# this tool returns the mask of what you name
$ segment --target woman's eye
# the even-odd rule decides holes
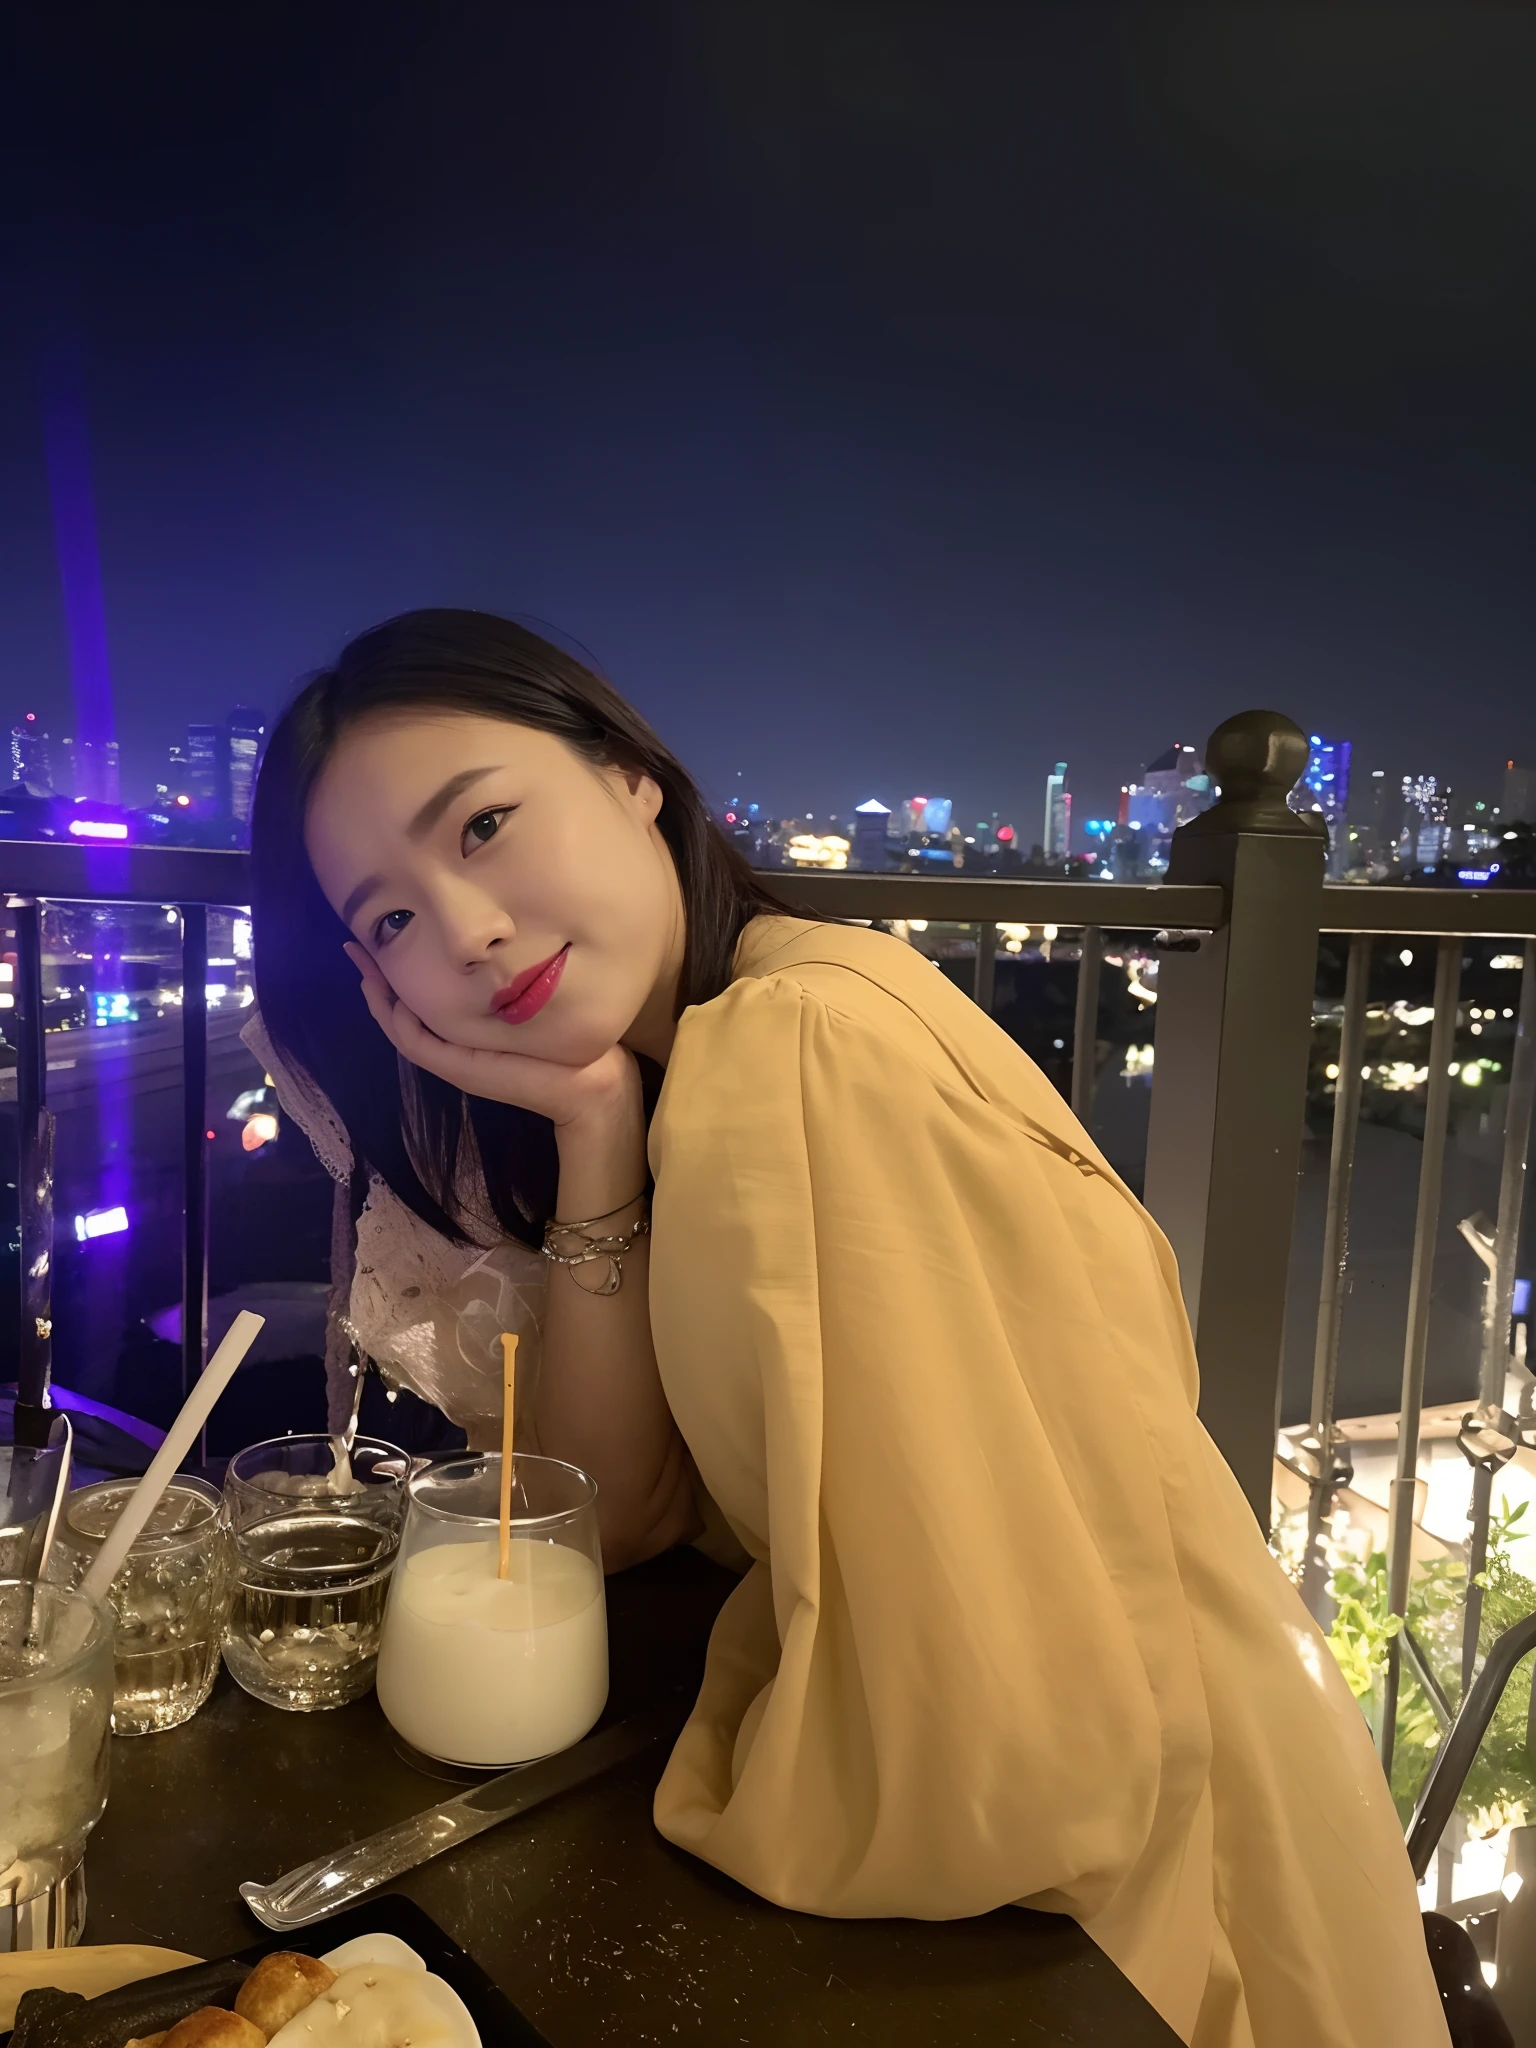
[[[415,913],[401,909],[385,914],[377,923],[374,929],[376,942],[384,942],[405,928]]]
[[[464,827],[463,838],[464,851],[468,851],[471,844],[482,844],[493,838],[511,807],[505,807],[481,812],[470,818]]]

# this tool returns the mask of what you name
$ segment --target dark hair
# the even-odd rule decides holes
[[[675,862],[687,923],[677,1010],[712,999],[729,983],[737,939],[752,917],[780,908],[716,825],[696,784],[641,717],[598,674],[523,626],[483,612],[437,609],[406,613],[349,641],[335,665],[308,680],[274,727],[257,783],[252,824],[254,966],[260,1014],[275,1048],[323,1091],[345,1124],[357,1164],[372,1169],[420,1218],[455,1241],[468,1238],[457,1190],[464,1162],[477,1159],[495,1215],[507,1233],[536,1245],[555,1204],[557,1165],[552,1126],[532,1112],[460,1093],[435,1076],[405,1066],[373,1022],[342,944],[349,934],[321,893],[304,846],[304,821],[312,789],[341,732],[370,713],[417,708],[501,718],[560,738],[591,765],[635,771],[654,779],[664,795],[657,823]]]

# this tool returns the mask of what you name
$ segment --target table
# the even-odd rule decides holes
[[[657,1762],[654,1753],[481,1836],[397,1883],[471,1953],[558,2048],[603,2044],[875,2042],[941,2048],[1020,2042],[1034,2048],[1172,2048],[1177,2039],[1071,1919],[1008,1908],[978,1919],[943,1923],[823,1920],[776,1909],[662,1840],[650,1821]],[[114,1742],[110,1805],[87,1850],[88,1940],[157,1942],[210,1957],[246,1944],[261,1932],[236,1895],[241,1879],[263,1879],[451,1795],[449,1786],[407,1759],[372,1698],[320,1715],[285,1714],[256,1703],[223,1674],[203,1711],[181,1730]],[[683,1679],[696,1684],[709,1626],[733,1580],[694,1552],[678,1551],[608,1581],[613,1678],[608,1720],[637,1710]]]

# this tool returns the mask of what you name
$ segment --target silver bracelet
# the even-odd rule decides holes
[[[616,1295],[622,1285],[624,1257],[637,1240],[650,1234],[649,1216],[642,1215],[626,1232],[593,1234],[590,1223],[564,1223],[552,1219],[545,1228],[542,1252],[545,1259],[569,1270],[574,1284],[595,1297]],[[600,1282],[594,1285],[579,1278],[581,1268],[600,1263],[604,1269]]]

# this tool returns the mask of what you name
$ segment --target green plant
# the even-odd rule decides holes
[[[1374,1726],[1380,1715],[1389,1643],[1403,1625],[1388,1609],[1386,1553],[1373,1549],[1363,1562],[1340,1558],[1330,1584],[1336,1611],[1328,1643],[1351,1689]],[[1461,1804],[1488,1824],[1473,1831],[1487,1832],[1536,1808],[1536,1760],[1527,1744],[1532,1670],[1528,1659],[1511,1680],[1470,1773]],[[1466,1568],[1458,1558],[1422,1560],[1410,1584],[1406,1620],[1442,1689],[1454,1704],[1458,1694]],[[1519,1527],[1527,1506],[1504,1504],[1490,1531],[1487,1569],[1479,1578],[1485,1594],[1480,1629],[1480,1655],[1503,1630],[1536,1609],[1536,1583],[1514,1569],[1509,1552],[1526,1534]],[[1405,1661],[1400,1666],[1391,1791],[1405,1821],[1442,1736],[1438,1718],[1423,1688]]]

